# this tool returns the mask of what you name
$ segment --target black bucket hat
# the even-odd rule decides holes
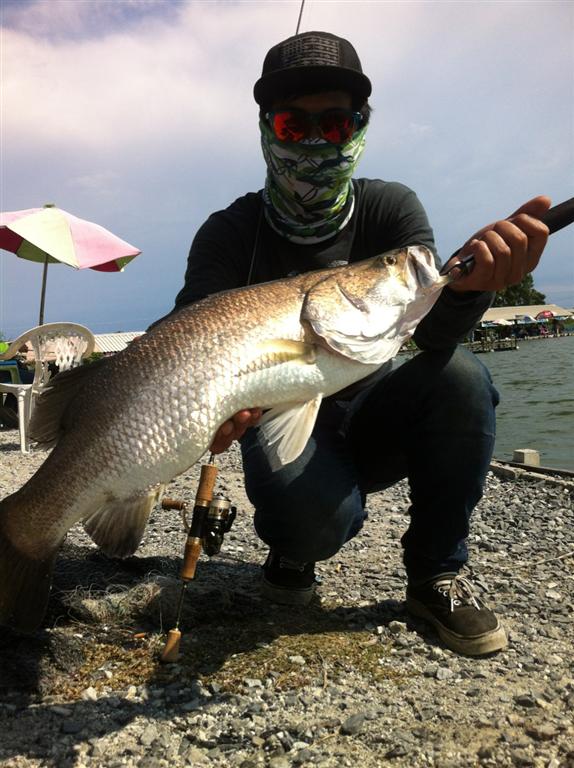
[[[261,76],[254,86],[254,97],[259,106],[269,106],[275,99],[300,92],[307,93],[328,88],[350,92],[354,102],[364,103],[372,92],[371,82],[363,73],[360,61],[355,49],[349,41],[330,33],[318,31],[309,31],[290,37],[271,48],[265,57]]]

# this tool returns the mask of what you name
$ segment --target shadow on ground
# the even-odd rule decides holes
[[[41,630],[28,637],[0,628],[0,655],[3,663],[0,678],[0,731],[6,734],[2,754],[23,755],[49,761],[55,741],[64,738],[69,742],[68,759],[58,753],[58,765],[65,767],[75,765],[74,744],[116,731],[138,716],[171,717],[191,709],[207,708],[219,697],[249,694],[249,686],[270,678],[277,689],[296,689],[310,683],[321,684],[351,670],[380,679],[397,679],[383,661],[389,649],[377,640],[371,628],[405,616],[403,604],[393,600],[361,608],[324,607],[318,601],[305,609],[274,606],[260,600],[258,586],[260,568],[225,556],[200,562],[196,580],[187,587],[181,627],[183,634],[180,659],[176,665],[161,664],[159,658],[165,642],[165,632],[172,627],[181,586],[178,578],[179,558],[151,557],[115,561],[90,548],[65,545],[57,562],[49,608]],[[93,609],[105,603],[117,611],[118,605],[123,606],[113,622],[103,623]],[[137,687],[154,692],[151,699],[133,698]],[[18,714],[19,729],[11,729],[9,723]],[[55,703],[65,701],[64,718]],[[293,662],[303,656],[305,665]],[[150,587],[142,593],[142,582]]]

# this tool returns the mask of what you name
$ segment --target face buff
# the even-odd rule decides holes
[[[351,180],[365,145],[366,126],[355,133],[346,144],[336,145],[325,141],[289,143],[279,141],[265,122],[260,121],[261,141],[263,153],[267,166],[267,177],[263,195],[265,216],[271,227],[281,235],[296,243],[309,244],[320,242],[331,237],[343,228],[351,218],[354,208],[354,192]]]

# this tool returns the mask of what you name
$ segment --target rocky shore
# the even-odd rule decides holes
[[[574,767],[574,679],[573,660],[574,542],[573,483],[565,478],[489,475],[486,493],[475,514],[470,542],[472,571],[505,622],[511,640],[508,649],[490,658],[462,658],[445,649],[428,626],[407,616],[403,602],[405,582],[399,538],[407,526],[408,490],[405,482],[369,498],[369,519],[362,533],[331,560],[317,566],[322,581],[315,602],[306,609],[270,606],[259,598],[258,584],[265,548],[254,534],[249,503],[244,493],[238,453],[234,449],[218,459],[220,478],[217,488],[238,506],[238,517],[218,556],[200,559],[196,580],[187,587],[181,628],[184,632],[179,663],[162,666],[158,658],[174,619],[179,592],[178,569],[185,539],[178,513],[156,508],[137,556],[121,562],[104,558],[79,526],[71,530],[57,563],[49,609],[41,631],[27,637],[0,628],[0,765],[12,768],[89,766],[158,768],[162,766],[303,767],[375,766],[458,768],[469,766],[561,768]],[[0,432],[0,498],[18,488],[42,462],[44,454],[20,455],[15,430]],[[169,495],[192,503],[197,488],[197,468],[171,483]]]

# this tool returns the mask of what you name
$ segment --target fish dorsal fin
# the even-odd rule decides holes
[[[375,311],[371,310],[365,301],[350,296],[341,286],[337,274],[327,278],[311,288],[307,295],[303,306],[301,318],[309,322],[314,332],[323,339],[327,346],[342,355],[355,361],[367,364],[381,364],[395,355],[405,338],[394,333],[404,307],[400,304],[377,306]]]
[[[42,448],[48,449],[55,445],[61,435],[65,430],[64,415],[68,407],[88,378],[94,375],[95,370],[106,364],[106,359],[102,358],[101,360],[74,368],[56,375],[36,399],[28,430],[30,439]]]
[[[260,423],[260,428],[265,442],[269,448],[269,455],[272,468],[276,469],[296,459],[303,451],[313,430],[322,398],[321,393],[313,399],[303,403],[286,403],[273,408],[265,413]]]

